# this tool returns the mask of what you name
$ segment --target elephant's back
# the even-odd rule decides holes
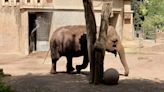
[[[86,31],[86,27],[83,25],[75,25],[71,26],[64,26],[59,28],[54,31],[51,37],[51,39],[54,38],[59,38],[57,37],[64,35],[62,36],[69,35],[78,35],[82,33],[85,33]]]
[[[51,38],[50,43],[51,48],[55,48],[53,47],[57,48],[58,47],[59,52],[64,55],[67,53],[71,54],[71,52],[73,56],[73,54],[75,55],[79,53],[81,53],[82,49],[81,51],[82,47],[81,49],[82,45],[81,47],[82,44],[85,45],[87,45],[83,43],[87,43],[83,41],[85,38],[86,40],[86,36],[84,37],[83,35],[85,34],[86,35],[86,27],[84,26],[77,25],[75,26],[67,26],[61,27],[54,31],[54,32]],[[83,38],[81,43],[80,44],[80,39]]]

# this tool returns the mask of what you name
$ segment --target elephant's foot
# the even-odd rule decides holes
[[[56,70],[56,64],[52,63],[52,68],[51,66],[50,74],[56,74],[57,73]]]
[[[56,74],[57,72],[53,69],[51,69],[50,74]]]
[[[68,68],[67,69],[67,73],[70,73],[74,71],[75,69],[72,67]]]
[[[77,74],[78,73],[82,72],[81,71],[81,65],[76,65]]]
[[[129,70],[126,70],[124,74],[126,76],[130,75],[129,74]]]

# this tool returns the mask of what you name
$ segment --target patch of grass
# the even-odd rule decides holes
[[[0,75],[0,92],[15,92],[11,87],[2,82],[2,77]]]

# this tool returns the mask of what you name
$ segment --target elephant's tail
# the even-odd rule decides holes
[[[48,52],[47,52],[45,57],[43,63],[44,64],[48,55],[50,51],[50,50],[49,48]]]

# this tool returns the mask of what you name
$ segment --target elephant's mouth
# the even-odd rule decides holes
[[[116,44],[113,44],[114,49],[116,46]]]
[[[116,57],[117,55],[117,51],[116,47],[114,47],[110,49],[106,49],[106,51],[113,53]]]
[[[111,52],[117,49],[114,47],[109,47],[111,48],[106,48],[106,51]]]

